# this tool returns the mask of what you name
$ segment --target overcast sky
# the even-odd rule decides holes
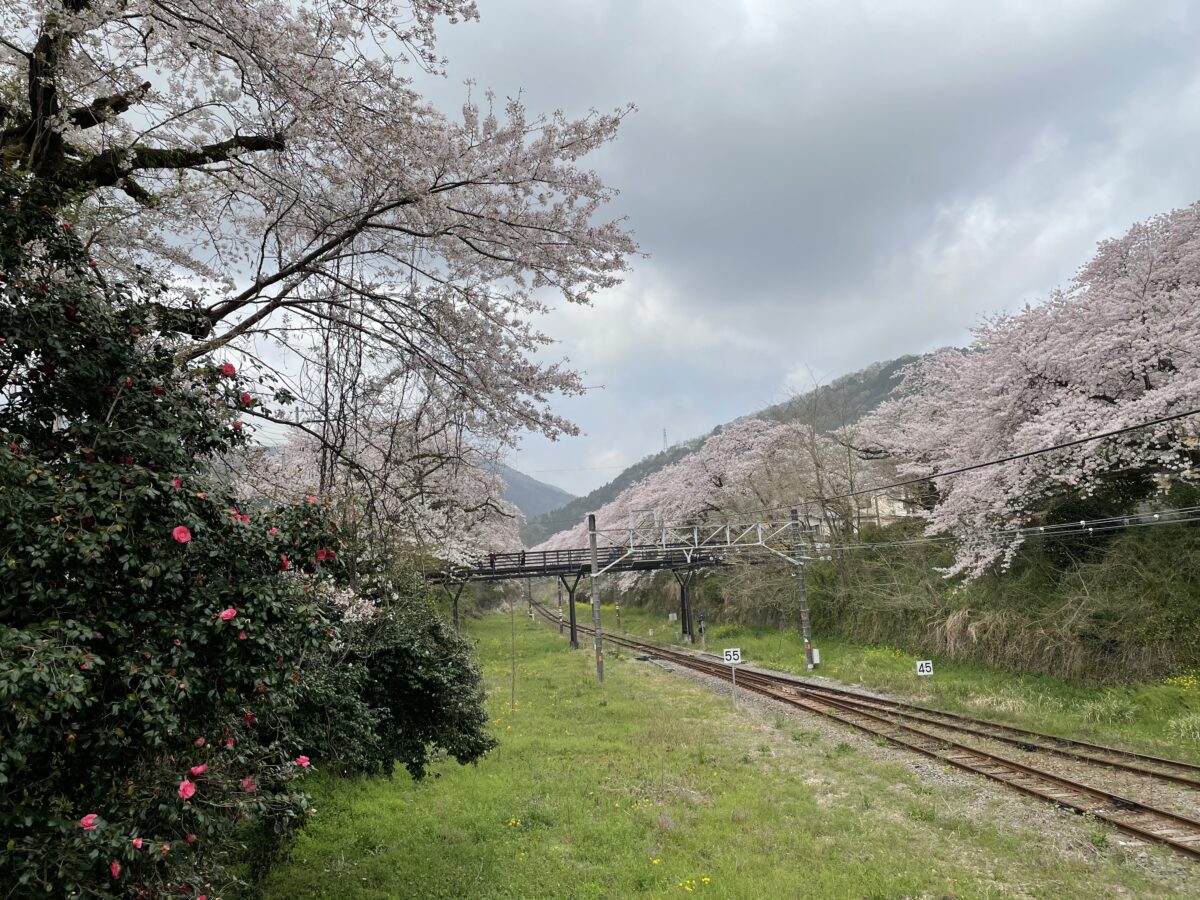
[[[612,213],[626,216],[644,252],[623,286],[600,295],[592,308],[557,310],[542,324],[595,391],[557,404],[585,433],[556,443],[530,438],[511,462],[538,478],[582,494],[661,446],[664,426],[672,443],[784,398],[792,391],[898,355],[964,342],[980,317],[1041,299],[1088,258],[1097,240],[1119,234],[1135,221],[1200,198],[1200,15],[1190,2],[885,0],[480,0],[481,22],[442,28],[441,51],[451,60],[446,81],[421,86],[449,113],[462,104],[464,78],[506,97],[522,90],[529,110],[579,113],[637,103],[618,140],[589,161],[621,195]]]

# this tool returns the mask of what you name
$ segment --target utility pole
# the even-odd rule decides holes
[[[798,509],[791,509],[791,526],[794,549],[797,582],[807,669],[810,671],[814,669],[810,621],[805,579],[805,569],[799,516]]]
[[[597,590],[598,560],[598,551],[595,514],[589,514],[587,520],[589,536],[591,563],[591,600],[593,620],[594,640],[598,681],[603,685],[604,677],[604,667],[601,622],[600,597]]]

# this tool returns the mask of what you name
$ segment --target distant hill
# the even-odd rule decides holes
[[[647,476],[685,457],[704,441],[703,436],[674,446],[646,458],[624,470],[612,481],[582,497],[574,499],[553,511],[536,517],[528,517],[520,532],[522,539],[526,546],[535,546],[557,532],[575,526],[590,512],[594,511],[616,497],[625,488]]]
[[[919,356],[908,355],[895,359],[875,363],[859,371],[842,376],[826,384],[755,413],[753,417],[783,422],[804,422],[821,432],[831,432],[842,426],[856,423],[883,402],[900,382],[900,369],[919,360]]]
[[[527,475],[502,464],[496,464],[492,470],[503,479],[507,487],[502,498],[513,504],[523,513],[527,520],[543,515],[559,508],[575,499],[574,495],[557,487],[537,480]]]
[[[859,371],[842,376],[825,385],[742,418],[762,418],[783,422],[807,422],[819,431],[828,432],[857,421],[878,406],[899,383],[899,370],[920,358],[914,355],[876,363]],[[710,436],[720,431],[720,427],[707,434],[681,443],[645,458],[623,471],[609,483],[550,512],[528,517],[521,529],[521,536],[526,546],[534,546],[561,530],[575,526],[588,514],[616,498],[626,487],[682,459],[700,446]]]

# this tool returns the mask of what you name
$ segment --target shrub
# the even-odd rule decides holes
[[[0,613],[0,826],[7,842],[0,879],[13,893],[42,895],[215,896],[238,882],[252,844],[251,873],[309,810],[298,781],[313,759],[356,771],[390,771],[397,760],[418,777],[435,745],[468,763],[488,750],[480,674],[463,643],[434,612],[423,583],[410,573],[363,564],[353,591],[343,561],[345,547],[313,496],[286,506],[238,503],[209,468],[213,459],[245,445],[244,411],[289,398],[252,385],[221,359],[182,370],[174,362],[179,333],[197,329],[197,314],[166,308],[148,282],[129,284],[96,271],[70,227],[48,212],[61,206],[12,175],[0,175]]]
[[[459,637],[437,611],[426,583],[412,572],[400,571],[368,579],[354,590],[327,580],[318,586],[318,593],[342,621],[337,640],[325,645],[311,667],[316,674],[300,683],[295,716],[297,738],[307,747],[341,767],[341,771],[391,774],[397,761],[415,778],[423,777],[431,747],[439,747],[463,763],[476,761],[495,744],[487,733],[482,678],[466,641]]]

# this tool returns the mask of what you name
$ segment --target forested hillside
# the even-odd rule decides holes
[[[785,424],[794,423],[809,425],[819,432],[828,432],[861,419],[884,401],[899,382],[901,368],[920,359],[911,355],[873,364],[859,371],[842,376],[830,382],[717,428],[708,434],[675,445],[664,451],[648,456],[623,471],[609,483],[551,512],[529,518],[521,529],[521,538],[527,546],[535,546],[557,532],[575,527],[588,514],[613,501],[625,489],[673,464],[678,463],[701,447],[708,438],[737,422],[757,418]]]
[[[538,480],[502,464],[497,464],[492,470],[505,482],[505,490],[501,498],[517,507],[527,519],[547,513],[559,508],[575,499],[573,495],[562,489]]]

